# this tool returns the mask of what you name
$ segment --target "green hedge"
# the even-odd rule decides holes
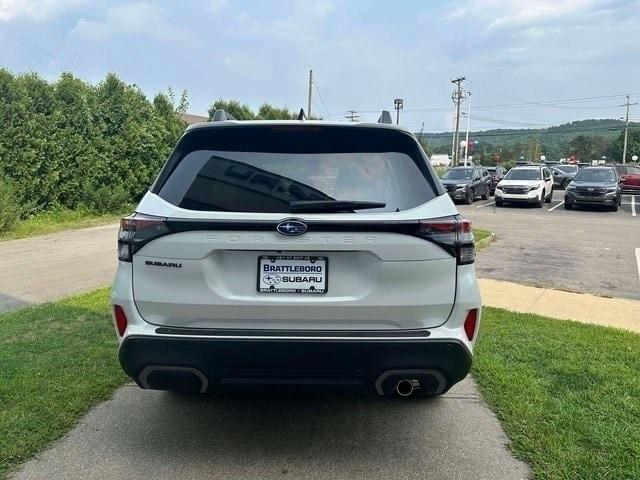
[[[20,204],[23,216],[54,209],[86,207],[97,210],[117,207],[116,203],[131,203],[139,200],[151,183],[186,126],[177,113],[187,108],[184,94],[178,108],[174,106],[172,94],[158,94],[150,102],[137,86],[124,83],[115,74],[110,74],[97,85],[88,84],[69,73],[63,73],[57,81],[49,82],[32,73],[15,75],[4,69],[0,70],[0,183],[9,184]]]

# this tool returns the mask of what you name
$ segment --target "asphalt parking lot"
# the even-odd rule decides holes
[[[475,227],[491,230],[498,237],[494,246],[479,253],[476,266],[479,277],[489,278],[565,290],[640,300],[640,196],[624,195],[621,207],[616,213],[594,207],[565,210],[563,203],[564,191],[556,190],[552,202],[540,208],[533,206],[508,204],[497,209],[493,197],[488,200],[478,200],[471,205],[457,205],[460,213],[471,219]]]

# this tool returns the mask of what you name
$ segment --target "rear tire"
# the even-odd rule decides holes
[[[482,196],[481,195],[482,200],[488,200],[489,195],[489,191],[486,187],[485,190]]]

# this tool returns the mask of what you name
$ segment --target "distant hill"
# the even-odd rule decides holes
[[[510,145],[528,142],[532,137],[536,137],[543,141],[553,139],[553,143],[568,142],[573,138],[579,135],[600,135],[611,139],[617,137],[624,127],[624,121],[612,119],[587,119],[545,128],[533,129],[494,129],[469,132],[470,139],[476,140],[494,145]],[[423,137],[432,147],[445,146],[451,147],[453,132],[441,132],[433,133],[423,132]],[[640,123],[630,123],[635,126],[640,127]],[[462,131],[463,139],[466,132]]]
[[[546,128],[528,128],[522,129],[506,128],[472,131],[469,135],[470,141],[477,142],[474,146],[473,153],[486,155],[492,152],[502,152],[508,157],[516,157],[523,154],[528,159],[526,151],[531,151],[532,145],[537,144],[536,152],[544,153],[550,159],[556,159],[569,154],[571,140],[581,135],[598,138],[601,144],[609,144],[618,138],[624,127],[624,121],[613,119],[588,119],[563,124]],[[436,153],[450,153],[453,136],[453,132],[423,132],[421,138],[422,142],[428,145],[428,149]],[[640,122],[630,122],[632,129],[640,129]],[[462,141],[466,132],[462,130],[460,135]]]

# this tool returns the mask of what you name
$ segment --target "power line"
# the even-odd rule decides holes
[[[323,109],[327,117],[331,116],[330,115],[319,89],[317,79],[313,84],[314,87],[317,93],[321,103]]]
[[[598,108],[614,108],[619,105],[601,105],[589,106],[587,105],[578,107],[567,105],[552,105],[559,104],[591,101],[603,99],[625,98],[623,94],[617,94],[615,95],[605,95],[589,97],[583,97],[560,99],[549,100],[531,101],[517,97],[513,97],[506,95],[503,96],[519,100],[522,103],[496,104],[474,106],[474,109],[487,109],[512,108],[531,107],[532,105],[547,106],[579,110],[586,110]],[[449,111],[451,107],[428,107],[426,108],[413,108],[405,109],[406,112],[432,112]],[[372,109],[368,110],[360,109],[357,113],[377,113],[381,109]],[[629,95],[640,95],[640,92],[634,92]],[[478,82],[469,82],[473,84]]]
[[[490,131],[470,132],[470,138],[492,137],[511,136],[542,135],[567,134],[574,133],[578,135],[590,131],[619,131],[619,127],[607,126],[601,126],[599,127],[588,127],[577,129],[565,129],[561,130],[557,129],[553,130],[549,129],[528,129],[517,131]],[[438,137],[447,138],[454,133],[452,132],[437,132],[429,134],[431,138]]]
[[[527,122],[523,122],[501,119],[496,119],[496,118],[477,115],[473,114],[470,119],[481,121],[481,122],[492,123],[508,126],[528,126],[547,127],[550,125],[547,123]]]
[[[533,101],[496,91],[491,88],[476,81],[470,81],[470,83],[478,85],[499,97],[516,100],[524,103],[523,103],[518,106],[524,106],[537,105],[550,108],[571,109],[579,110],[583,107],[575,107],[564,105],[554,105],[552,104],[559,103],[579,102],[618,98],[625,96],[623,94],[605,95],[590,97],[585,97],[565,99],[555,100],[547,100]],[[590,106],[587,108],[613,108],[613,105],[608,105],[606,106]],[[477,107],[480,108],[498,108],[503,106],[488,106],[486,107]],[[506,104],[505,106],[516,106],[513,104]]]

